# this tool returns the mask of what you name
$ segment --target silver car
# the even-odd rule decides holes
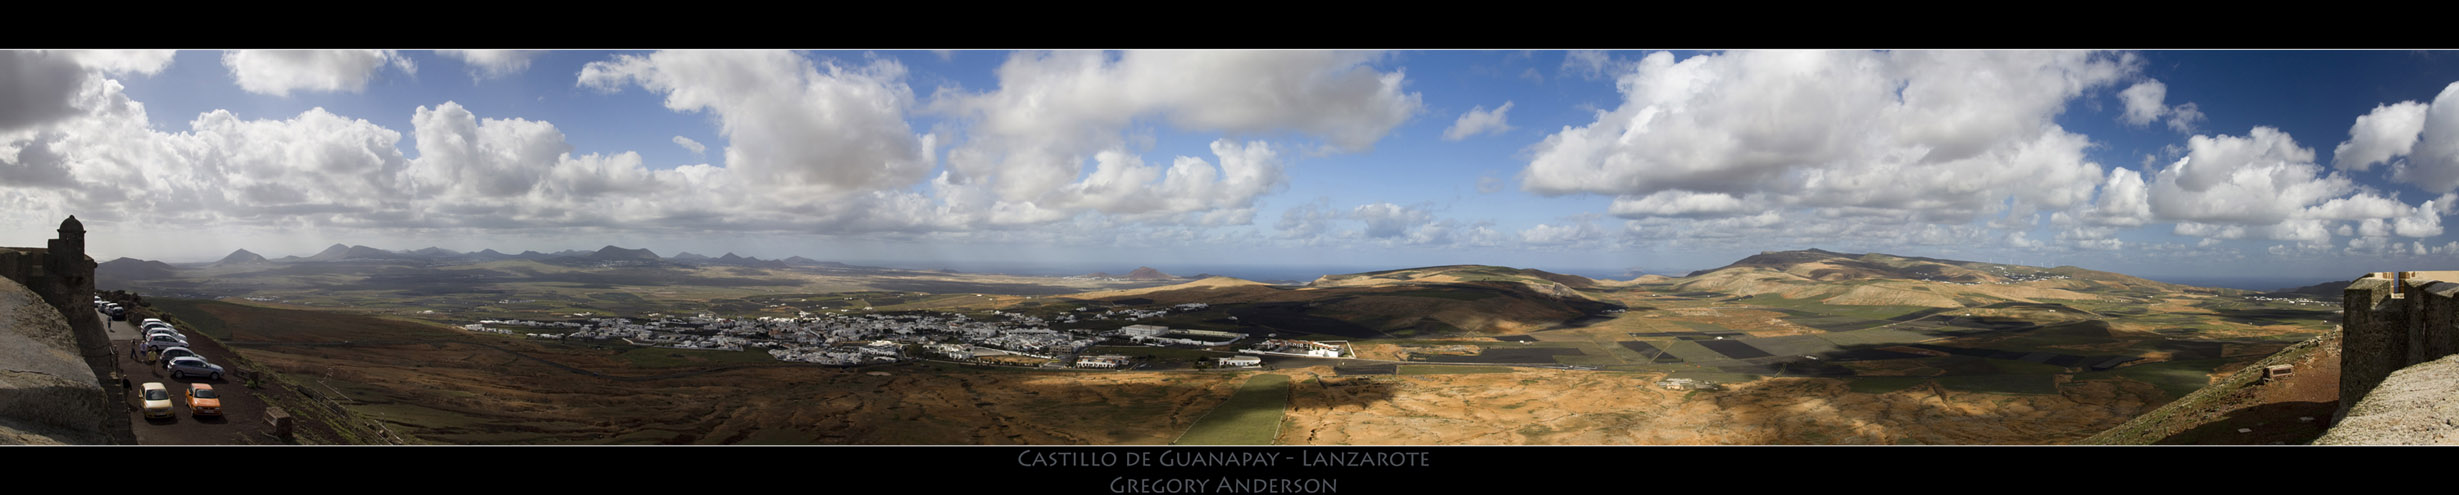
[[[180,357],[195,357],[201,359],[204,357],[200,354],[186,347],[168,347],[161,350],[160,359],[167,360],[174,359]]]
[[[140,354],[146,352],[174,347],[186,347],[185,341],[169,335],[151,335],[142,340],[134,347],[133,352]]]
[[[145,339],[150,341],[159,336],[167,337],[177,342],[183,346],[187,344],[188,340],[183,334],[172,330],[152,330],[145,333]]]
[[[223,367],[209,363],[199,357],[190,356],[167,360],[166,368],[174,378],[184,378],[190,376],[205,376],[212,380],[220,380],[223,373]]]

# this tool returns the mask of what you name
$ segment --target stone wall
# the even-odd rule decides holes
[[[125,409],[112,407],[111,398],[80,354],[67,319],[37,294],[12,280],[0,279],[0,444],[117,444],[111,433],[111,418],[126,418]]]
[[[2351,283],[2344,292],[2343,307],[2344,313],[2340,393],[2340,408],[2335,418],[2345,418],[2350,410],[2396,370],[2459,353],[2459,282],[2459,271],[2372,273]]]
[[[68,341],[67,351],[79,357],[88,370],[85,374],[94,386],[96,400],[106,403],[122,399],[128,393],[120,381],[107,379],[118,367],[107,332],[106,323],[93,304],[96,264],[85,252],[84,228],[73,215],[60,225],[57,236],[41,248],[0,248],[0,278],[9,281],[16,290],[33,295],[36,301],[52,310],[52,317],[64,324],[57,328],[43,327],[36,329],[14,327],[7,329],[16,332],[52,332]],[[106,418],[109,436],[102,443],[131,444],[135,442],[132,425],[124,413]],[[24,322],[8,322],[15,326]]]

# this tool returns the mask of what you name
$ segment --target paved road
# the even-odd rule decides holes
[[[237,366],[226,357],[232,355],[228,350],[188,329],[180,329],[190,337],[191,348],[209,361],[227,368],[223,380],[211,380],[201,377],[175,378],[159,367],[142,362],[130,352],[140,334],[135,324],[138,320],[110,322],[106,316],[108,334],[112,339],[120,370],[130,382],[127,405],[138,443],[145,445],[205,445],[271,443],[270,426],[264,421],[266,404],[233,376]],[[153,419],[143,418],[141,394],[145,382],[162,382],[174,397],[174,417]],[[194,416],[186,403],[185,394],[190,383],[205,383],[211,385],[221,397],[224,417]]]

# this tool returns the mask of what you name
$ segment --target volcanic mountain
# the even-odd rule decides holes
[[[661,258],[648,249],[626,249],[611,245],[608,245],[593,253],[589,254],[585,257],[601,261],[657,261]]]
[[[305,261],[314,261],[323,262],[378,259],[398,259],[407,257],[400,254],[384,250],[361,245],[345,245],[336,243],[317,254],[303,259]]]
[[[475,252],[468,255],[471,259],[482,262],[491,261],[497,261],[509,259],[515,259],[515,256],[505,254],[490,248]]]
[[[215,265],[227,265],[261,263],[265,263],[269,261],[262,256],[244,249],[238,249],[228,255],[215,263]]]
[[[158,261],[143,260],[123,257],[98,264],[95,269],[95,278],[113,281],[142,280],[177,277],[177,269],[171,265]]]
[[[1136,281],[1148,281],[1173,280],[1177,278],[1150,267],[1144,267],[1140,267],[1128,273],[1124,278]]]

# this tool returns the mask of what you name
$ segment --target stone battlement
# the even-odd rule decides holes
[[[2345,418],[2349,410],[2393,373],[2403,368],[2459,353],[2459,271],[2372,272],[2352,282],[2345,290],[2339,410],[2335,417]]]
[[[63,339],[74,343],[76,354],[83,358],[101,393],[95,404],[107,404],[120,400],[123,389],[116,381],[106,379],[117,367],[103,319],[97,312],[93,301],[96,263],[85,252],[85,230],[80,222],[73,215],[62,222],[57,237],[49,241],[46,247],[0,247],[0,277],[14,282],[55,310],[66,328],[20,328],[15,330],[39,334],[64,332]],[[112,443],[133,443],[134,438],[123,416],[107,422]]]

